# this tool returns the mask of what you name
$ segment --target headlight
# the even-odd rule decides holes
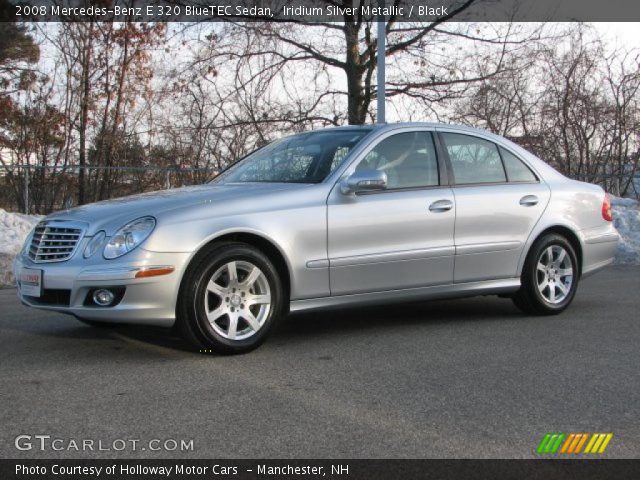
[[[155,218],[148,216],[140,218],[129,223],[117,230],[105,247],[103,254],[106,259],[115,259],[129,252],[134,249],[144,241],[152,232],[156,224]]]
[[[103,231],[98,231],[88,243],[85,249],[83,254],[84,258],[88,258],[92,256],[102,245],[107,234]]]

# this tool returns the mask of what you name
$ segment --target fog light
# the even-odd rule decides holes
[[[100,306],[108,306],[112,304],[115,298],[114,294],[110,290],[104,289],[96,289],[93,294],[93,299],[94,303]]]

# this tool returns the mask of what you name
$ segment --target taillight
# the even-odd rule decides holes
[[[609,194],[605,194],[605,195],[602,206],[602,216],[605,221],[609,221],[610,222],[613,220],[612,213],[611,205],[610,196]]]

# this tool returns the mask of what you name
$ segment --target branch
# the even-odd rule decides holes
[[[435,29],[439,25],[453,18],[471,6],[477,0],[466,0],[461,6],[453,10],[445,16],[439,18],[428,26],[424,28],[421,32],[413,37],[401,42],[389,46],[386,51],[386,56],[392,55],[398,51],[403,50],[419,41],[421,39],[427,34]]]

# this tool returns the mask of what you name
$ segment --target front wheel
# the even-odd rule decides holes
[[[283,313],[283,291],[277,271],[270,259],[255,247],[241,243],[222,243],[214,245],[197,257],[193,265],[186,274],[180,293],[177,311],[178,324],[183,335],[200,349],[210,350],[220,354],[246,353],[260,345]]]
[[[551,315],[560,313],[567,308],[574,298],[577,288],[579,276],[579,271],[577,257],[572,246],[563,236],[555,234],[548,234],[537,240],[532,247],[526,260],[521,278],[521,288],[513,298],[515,305],[526,313],[536,315]]]

